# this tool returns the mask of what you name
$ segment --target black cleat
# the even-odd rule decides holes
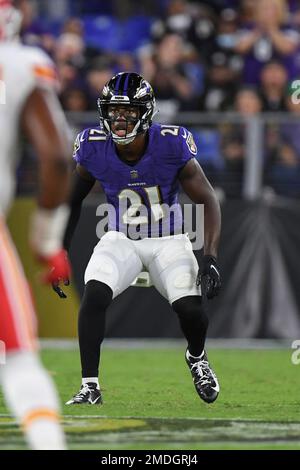
[[[66,402],[66,405],[71,405],[88,404],[95,405],[95,404],[99,405],[103,403],[100,389],[98,388],[96,383],[88,383],[86,384],[81,386],[80,390],[77,394],[73,396],[73,398]]]
[[[220,389],[218,381],[216,376],[214,372],[211,368],[208,361],[207,356],[204,350],[202,354],[199,359],[191,356],[188,350],[186,352],[185,358],[191,372],[196,390],[201,399],[207,403],[212,403],[217,399]]]

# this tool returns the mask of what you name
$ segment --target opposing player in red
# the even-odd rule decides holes
[[[57,83],[54,66],[49,58],[39,49],[24,46],[17,40],[22,21],[22,15],[18,1],[0,0],[0,127],[1,135],[0,160],[0,343],[6,354],[6,361],[0,361],[0,380],[6,401],[10,409],[24,430],[28,443],[32,449],[65,449],[65,437],[59,422],[59,403],[53,383],[38,359],[35,325],[35,313],[25,276],[15,248],[6,225],[5,218],[13,198],[16,181],[15,171],[19,158],[18,145],[22,132],[34,147],[39,161],[39,190],[37,207],[31,225],[30,242],[35,256],[49,270],[45,275],[45,281],[50,283],[59,279],[67,279],[70,273],[70,269],[66,255],[62,248],[62,239],[69,210],[66,204],[69,183],[68,158],[69,153],[66,128],[64,117],[57,99],[55,89]]]

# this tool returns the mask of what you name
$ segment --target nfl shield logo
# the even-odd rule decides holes
[[[130,171],[131,179],[137,179],[138,177],[138,171],[136,170],[132,170]]]

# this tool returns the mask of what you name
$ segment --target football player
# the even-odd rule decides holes
[[[0,340],[6,351],[6,363],[0,366],[0,382],[8,405],[22,427],[31,449],[65,449],[65,437],[59,422],[59,406],[57,394],[52,381],[40,362],[37,353],[37,344],[35,326],[35,314],[30,293],[20,261],[6,225],[5,219],[13,198],[16,182],[15,174],[19,159],[18,145],[21,133],[26,136],[35,149],[39,160],[39,191],[37,208],[31,223],[30,243],[35,256],[46,268],[45,281],[50,284],[58,279],[67,279],[71,271],[62,243],[69,212],[66,202],[69,184],[68,156],[69,148],[64,117],[56,96],[57,79],[52,61],[39,49],[24,46],[17,40],[22,21],[22,16],[18,3],[7,0],[0,0],[0,85],[1,89],[0,118],[1,141],[0,154]]]
[[[106,311],[112,300],[128,288],[143,269],[147,270],[155,287],[169,302],[178,316],[181,327],[188,343],[185,358],[192,375],[196,390],[202,400],[208,403],[215,401],[219,392],[218,380],[209,364],[204,348],[208,319],[203,307],[201,288],[201,281],[205,281],[205,294],[210,298],[218,294],[220,287],[220,276],[217,261],[217,250],[220,232],[220,208],[214,191],[205,176],[196,158],[197,150],[191,133],[182,127],[152,123],[155,110],[155,99],[151,85],[137,73],[118,73],[104,87],[98,102],[101,123],[100,127],[85,130],[79,134],[75,142],[74,157],[77,164],[70,216],[65,238],[65,247],[68,248],[79,216],[82,202],[98,179],[110,204],[109,230],[101,239],[95,248],[85,272],[85,290],[80,309],[78,329],[82,369],[82,384],[79,392],[66,404],[100,404],[102,400],[98,379],[98,370],[101,344],[104,336]],[[204,256],[199,270],[189,237],[182,230],[183,220],[181,207],[178,202],[179,182],[188,196],[197,204],[204,204]],[[63,290],[58,286],[56,290],[63,297]]]

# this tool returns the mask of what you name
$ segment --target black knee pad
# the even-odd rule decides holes
[[[110,287],[106,284],[95,280],[91,280],[86,284],[83,297],[81,306],[81,310],[83,309],[88,312],[92,313],[93,312],[97,313],[97,312],[106,310],[112,301],[113,293]]]
[[[173,302],[172,307],[177,314],[179,318],[186,319],[191,319],[196,317],[201,318],[203,322],[209,323],[203,306],[202,297],[200,296],[187,296],[177,300],[177,301]]]
[[[172,303],[172,307],[177,314],[183,314],[195,311],[199,313],[199,309],[203,310],[202,300],[202,296],[185,296]]]

